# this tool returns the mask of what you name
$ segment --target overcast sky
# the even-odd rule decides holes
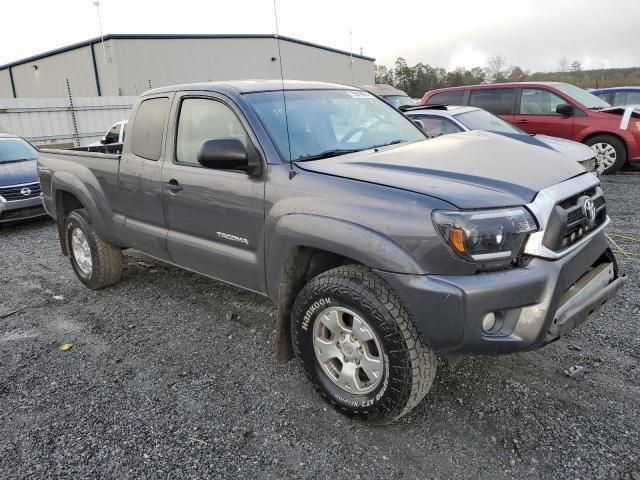
[[[637,41],[640,31],[640,0],[422,0],[418,1],[304,0],[276,0],[281,34],[337,48],[359,52],[375,57],[378,64],[391,66],[399,55],[412,64],[419,62],[447,68],[485,66],[488,56],[498,53],[506,57],[507,63],[534,71],[556,70],[560,57],[580,61],[584,68],[640,66],[640,48]],[[103,31],[109,33],[275,33],[273,0],[101,0]],[[11,0],[3,2],[0,26],[0,65],[32,55],[100,35],[94,0]]]

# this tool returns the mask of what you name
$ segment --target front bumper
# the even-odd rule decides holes
[[[463,354],[496,354],[535,349],[554,341],[573,329],[614,296],[627,278],[618,275],[616,261],[609,247],[604,232],[592,236],[589,242],[559,260],[532,259],[525,266],[497,272],[490,272],[464,276],[408,275],[378,272],[396,292],[409,310],[424,341],[436,351]],[[482,330],[483,317],[489,313],[495,313],[497,321],[495,328],[488,333]]]
[[[24,221],[48,216],[47,215],[43,207],[41,196],[36,196],[24,200],[6,201],[0,201],[0,225]]]

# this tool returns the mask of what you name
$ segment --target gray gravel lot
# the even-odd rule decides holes
[[[0,478],[189,478],[193,477],[258,478],[469,478],[640,479],[640,257],[618,258],[629,280],[621,296],[565,339],[533,353],[468,359],[455,368],[441,367],[431,393],[412,413],[390,427],[370,428],[348,420],[325,405],[305,380],[298,361],[282,366],[274,363],[274,306],[260,296],[156,262],[135,252],[126,252],[123,282],[97,293],[83,287],[59,251],[54,223],[42,222],[0,229]],[[612,224],[609,231],[640,238],[639,209],[640,174],[626,174],[604,178]],[[584,375],[569,379],[562,371],[576,364],[585,367]],[[640,245],[622,241],[621,246],[640,253]],[[58,349],[64,343],[74,344],[68,352]]]

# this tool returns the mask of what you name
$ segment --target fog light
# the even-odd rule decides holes
[[[496,323],[496,317],[495,313],[491,312],[486,314],[485,314],[482,321],[482,328],[484,332],[489,332],[495,327]]]

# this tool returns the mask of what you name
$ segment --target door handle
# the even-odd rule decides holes
[[[515,120],[515,123],[521,123],[519,124],[525,123],[529,123],[529,121],[525,119],[518,119],[520,120]]]
[[[168,182],[164,182],[163,185],[164,188],[171,191],[171,192],[176,193],[182,190],[183,188],[178,182],[177,180],[173,179],[172,179]]]

